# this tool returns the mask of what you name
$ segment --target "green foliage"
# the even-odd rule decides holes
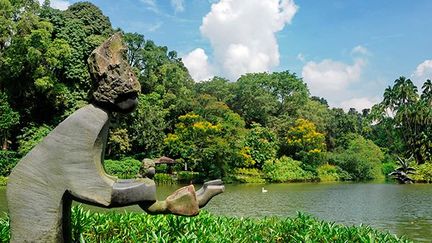
[[[268,161],[264,164],[263,171],[268,179],[272,182],[291,182],[306,181],[310,181],[314,179],[314,177],[312,173],[308,171],[303,170],[301,167],[302,163],[293,159],[289,157],[284,156],[274,161]]]
[[[390,161],[388,162],[384,162],[382,165],[382,173],[383,175],[387,175],[394,171],[397,167],[397,166],[394,161]]]
[[[7,95],[5,93],[1,92],[0,93],[0,140],[2,149],[7,149],[8,145],[8,141],[10,134],[11,129],[19,123],[19,114],[13,110],[10,106]]]
[[[264,183],[266,182],[264,178],[263,177],[263,173],[259,170],[255,168],[237,168],[234,172],[233,177],[232,175],[233,179],[237,182],[246,183]]]
[[[127,152],[131,150],[131,146],[128,134],[128,130],[126,129],[112,129],[110,132],[107,144],[108,150],[107,154],[110,156],[117,158],[121,157],[121,155],[123,155]]]
[[[213,215],[203,210],[197,217],[185,217],[170,215],[159,215],[155,216],[139,213],[118,213],[114,212],[106,213],[95,213],[85,210],[80,206],[72,208],[72,228],[74,241],[91,242],[330,242],[410,242],[404,238],[399,238],[391,234],[375,230],[368,226],[346,226],[320,221],[308,215],[301,213],[292,218],[282,218],[272,217],[259,219],[251,218],[238,218]],[[0,232],[5,232],[2,236],[8,237],[8,220],[4,219],[0,224]]]
[[[298,117],[309,121],[315,124],[317,131],[324,133],[330,125],[331,124],[330,122],[332,118],[331,110],[328,109],[328,105],[323,104],[317,101],[309,99],[304,105],[302,108],[298,110]]]
[[[0,241],[3,242],[10,242],[10,219],[8,215],[6,215],[1,217],[0,218]]]
[[[345,113],[342,108],[334,108],[330,110],[331,117],[329,122],[327,126],[327,134],[326,141],[329,149],[333,149],[338,146],[341,144],[338,144],[339,140],[348,134],[353,133],[361,134],[361,115],[354,109],[350,109],[349,113]]]
[[[156,173],[154,177],[154,181],[160,184],[175,184],[176,182],[174,178],[169,174],[161,173]]]
[[[325,138],[324,134],[317,132],[315,124],[307,120],[303,119],[297,119],[294,124],[286,133],[283,145],[285,150],[284,154],[292,157],[303,162],[308,167],[315,168],[323,162],[324,157],[324,153],[326,149]]]
[[[169,111],[163,107],[164,105],[161,96],[157,93],[154,92],[146,95],[140,94],[138,98],[139,103],[137,109],[127,117],[121,117],[119,121],[116,125],[120,127],[125,127],[125,123],[132,145],[132,151],[137,151],[144,153],[145,157],[149,157],[152,158],[161,156],[164,146],[164,140],[166,136],[164,131],[168,125],[166,119]]]
[[[39,126],[33,125],[29,127],[23,128],[23,133],[22,135],[18,137],[19,148],[18,149],[19,154],[23,156],[27,154],[34,147],[46,136],[51,132],[52,128],[49,126],[44,124],[44,125]]]
[[[196,172],[186,171],[181,171],[177,172],[177,179],[179,183],[187,183],[194,182],[200,179],[201,179],[201,177],[200,173]]]
[[[106,36],[112,34],[112,29],[111,24],[109,18],[105,16],[99,8],[89,2],[78,2],[68,7],[68,8],[65,12],[65,16],[70,19],[78,19],[82,22],[84,27],[82,30],[88,35],[102,35]]]
[[[407,158],[412,154],[419,165],[431,160],[432,154],[432,107],[432,101],[430,93],[431,89],[431,81],[427,80],[422,87],[423,91],[421,96],[418,95],[418,90],[411,80],[401,77],[395,81],[393,87],[389,86],[384,92],[384,98],[381,103],[373,107],[373,113],[374,117],[379,123],[383,121],[390,120],[393,126],[399,133],[402,142],[405,146],[404,152]],[[394,116],[387,114],[388,109]]]
[[[290,115],[295,114],[302,104],[306,102],[308,94],[307,88],[304,82],[294,74],[287,71],[284,72],[264,73],[258,73],[246,74],[240,77],[234,85],[233,90],[234,96],[228,103],[231,108],[242,116],[249,126],[252,122],[259,123],[264,126],[267,126],[270,120],[274,117],[284,115]]]
[[[7,177],[11,172],[11,171],[15,166],[19,160],[20,156],[15,152],[11,151],[0,150],[0,176]]]
[[[262,167],[266,161],[276,159],[276,155],[278,150],[278,146],[275,134],[267,128],[263,127],[259,124],[253,123],[245,138],[244,146],[240,153],[246,163],[242,166],[249,167],[262,168]]]
[[[341,147],[333,153],[329,153],[329,161],[332,164],[338,165],[340,168],[348,172],[353,178],[357,180],[382,178],[383,176],[381,171],[384,155],[380,148],[374,144],[371,140],[368,140],[359,135],[354,134],[350,134],[348,139],[346,139],[346,147]]]
[[[348,173],[337,166],[328,164],[324,164],[324,165],[319,166],[316,171],[317,173],[318,179],[322,182],[338,181],[351,179]]]
[[[104,168],[107,173],[111,175],[117,176],[118,178],[125,179],[136,178],[138,174],[139,170],[141,166],[141,162],[132,158],[127,157],[120,160],[105,160],[104,163]]]
[[[229,82],[229,80],[219,77],[213,77],[213,78],[207,81],[201,82],[195,84],[194,87],[195,90],[198,95],[203,95],[205,94],[210,95],[214,97],[219,101],[226,103],[230,101],[230,100],[234,98],[233,88],[235,84],[236,83]]]
[[[414,181],[419,182],[428,183],[432,183],[432,162],[426,162],[426,163],[419,165],[413,167],[416,169],[416,173],[410,176]]]
[[[236,163],[241,164],[239,156],[240,142],[242,140],[244,123],[240,116],[229,109],[227,105],[222,102],[217,101],[210,96],[201,96],[197,98],[194,109],[197,113],[191,112],[178,118],[180,122],[176,124],[174,132],[169,134],[165,140],[166,150],[167,155],[173,158],[180,158],[188,164],[188,167],[194,171],[201,172],[208,178],[220,178],[224,177],[229,169]]]
[[[9,177],[0,176],[0,186],[7,186],[8,178]]]

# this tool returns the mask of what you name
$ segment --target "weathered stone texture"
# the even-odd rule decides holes
[[[111,37],[100,46],[92,52],[88,60],[90,72],[94,81],[95,81],[93,95],[96,102],[115,104],[119,96],[130,93],[136,93],[140,92],[140,85],[136,77],[128,63],[125,57],[127,49],[122,40],[121,33],[117,33]]]

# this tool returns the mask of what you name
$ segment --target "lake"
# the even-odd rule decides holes
[[[290,217],[295,216],[297,211],[305,212],[323,220],[330,221],[346,225],[369,225],[377,229],[386,230],[398,235],[405,235],[418,242],[432,242],[432,185],[422,184],[403,185],[378,183],[293,183],[289,184],[270,184],[262,185],[252,184],[226,185],[226,192],[216,197],[206,206],[206,210],[218,215],[223,215],[241,217],[258,217],[271,216]],[[165,186],[158,186],[158,197],[162,199],[180,186]],[[0,211],[6,211],[5,188],[0,188]],[[132,211],[140,211],[139,207],[127,207],[126,209]],[[262,186],[269,192],[262,193]]]

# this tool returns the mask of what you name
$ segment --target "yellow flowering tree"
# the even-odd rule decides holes
[[[324,153],[326,149],[325,139],[325,135],[317,131],[315,124],[308,120],[304,119],[297,119],[292,127],[287,131],[285,139],[285,153],[289,156],[299,160],[314,168],[322,162]]]
[[[199,115],[192,112],[179,117],[179,123],[176,124],[174,133],[169,133],[165,140],[167,154],[172,157],[184,161],[188,164],[188,168],[194,171],[202,172],[206,177],[219,178],[225,176],[230,162],[235,154],[236,147],[231,146],[231,142],[236,139],[230,138],[230,133],[225,129],[225,125],[221,123],[208,121]]]

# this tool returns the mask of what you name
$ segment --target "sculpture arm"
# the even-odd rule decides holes
[[[118,180],[114,183],[112,188],[111,207],[122,206],[126,206],[139,203],[146,202],[156,202],[156,187],[154,181],[147,179],[132,179],[130,180]]]
[[[203,187],[196,192],[193,185],[186,186],[179,189],[169,196],[163,201],[148,202],[140,203],[139,206],[149,214],[173,214],[187,216],[193,216],[199,214],[199,209],[205,206],[209,201],[213,197],[223,192],[224,190],[223,182],[220,180],[215,180],[204,183]]]

